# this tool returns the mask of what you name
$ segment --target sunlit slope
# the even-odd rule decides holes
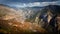
[[[15,18],[15,13],[16,9],[15,11],[14,9],[3,6],[0,6],[0,19],[1,19],[5,20],[3,19],[7,20],[10,19]]]
[[[46,30],[42,28],[37,24],[33,23],[33,25],[31,22],[23,21],[25,20],[24,15],[24,13],[22,17],[22,10],[15,10],[15,9],[3,6],[0,6],[0,27],[11,33],[15,33],[15,34],[19,33],[23,33],[27,32],[28,34],[28,32],[32,33],[33,32],[46,33]]]

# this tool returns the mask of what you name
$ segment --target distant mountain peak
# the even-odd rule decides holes
[[[49,6],[45,6],[44,9],[41,9],[46,11],[50,10],[56,14],[59,14],[60,12],[60,5],[47,5]]]
[[[0,4],[0,6],[11,7],[9,6],[4,4]]]

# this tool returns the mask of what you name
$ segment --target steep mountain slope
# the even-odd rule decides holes
[[[42,7],[41,11],[40,8],[38,7],[31,7],[29,9],[29,7],[25,9],[26,8],[22,9],[24,8],[20,9],[18,9],[16,10],[8,6],[4,5],[0,5],[0,28],[4,28],[2,29],[5,30],[9,33],[10,32],[12,34],[14,34],[21,33],[19,34],[23,33],[23,34],[28,32],[29,33],[46,33],[48,31],[41,27],[47,24],[42,25],[43,22],[40,22],[41,18],[38,18],[41,16],[46,14],[47,15],[48,15],[47,12],[52,11],[53,14],[57,14],[58,16],[57,15],[58,20],[57,18],[58,22],[58,24],[59,28],[58,28],[60,31],[60,23],[59,25],[60,21],[60,6],[56,5],[51,5],[43,7]],[[39,8],[40,9],[36,9],[38,8]],[[49,18],[48,19],[49,21]],[[49,28],[49,30],[50,30],[50,29]],[[1,31],[2,31],[2,30],[1,29]]]
[[[23,10],[16,10],[12,8],[8,8],[10,7],[0,5],[0,29],[1,31],[0,32],[3,32],[11,34],[16,34],[20,33],[18,34],[24,33],[22,34],[27,33],[25,34],[30,33],[46,33],[47,31],[43,28],[41,27],[37,24],[31,24],[33,23],[26,21],[28,22],[24,22],[25,17],[24,16],[26,15],[24,11],[23,13]]]
[[[60,24],[60,6],[59,5],[49,5],[49,6],[46,6],[41,10],[41,15],[38,16],[43,16],[44,17],[43,15],[48,15],[49,18],[45,18],[46,21],[49,21],[50,18],[55,15],[57,15],[56,19],[57,18],[57,22],[58,24],[57,24],[58,26],[57,27],[58,27],[58,29],[57,30],[59,31],[60,30],[60,25],[59,25]],[[49,23],[46,25],[45,21],[44,23],[43,22],[41,23],[40,21],[40,24],[42,24],[43,23],[44,25],[41,26],[43,26],[46,27]],[[49,13],[50,13],[50,15],[52,15],[51,17],[49,17]],[[45,24],[46,26],[44,26]],[[51,13],[50,12],[51,12]],[[39,14],[39,13],[38,14]],[[40,19],[39,19],[40,20]],[[59,29],[59,30],[58,29]]]

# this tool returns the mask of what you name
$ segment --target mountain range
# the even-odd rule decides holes
[[[48,33],[48,31],[47,30],[43,28],[37,23],[35,23],[36,21],[35,20],[37,20],[38,23],[38,20],[41,20],[39,19],[35,19],[37,18],[35,17],[39,18],[39,16],[45,13],[48,13],[45,11],[49,11],[49,10],[53,12],[53,14],[57,14],[59,16],[57,16],[59,19],[58,20],[59,24],[58,22],[59,26],[59,31],[60,29],[60,23],[59,25],[60,22],[60,6],[58,5],[50,5],[42,7],[32,7],[18,8],[14,8],[6,5],[0,4],[0,29],[2,27],[4,29],[8,30],[8,32],[17,33],[15,34],[22,32],[23,33],[27,32],[32,33],[30,32],[38,33],[36,32],[41,33]],[[22,26],[22,27],[21,28],[21,26]]]

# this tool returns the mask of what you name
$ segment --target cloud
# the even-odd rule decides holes
[[[35,2],[47,2],[56,1],[60,1],[58,0],[0,0],[0,2],[8,3],[13,2],[19,2],[24,3]]]
[[[27,3],[21,3],[17,2],[19,3],[14,3],[8,4],[9,6],[16,7],[32,7],[37,6],[41,7],[49,5],[60,5],[60,1],[55,1],[51,2],[39,2]]]
[[[5,4],[11,6],[11,7],[34,7],[34,6],[39,6],[39,7],[47,6],[47,5],[60,5],[60,1],[58,0],[57,1],[52,1],[50,0],[51,2],[40,2],[45,0],[42,0],[40,1],[38,0],[38,3],[37,0],[35,0],[35,1],[34,0],[31,0],[33,2],[23,3],[24,2],[30,1],[30,0],[27,0],[27,1],[24,0],[24,1],[23,0],[16,0],[14,1],[14,0],[9,0],[9,1],[8,0],[0,0],[0,4]],[[45,1],[48,1],[48,0]],[[16,2],[15,2],[16,1]],[[34,1],[34,2],[33,1]]]

